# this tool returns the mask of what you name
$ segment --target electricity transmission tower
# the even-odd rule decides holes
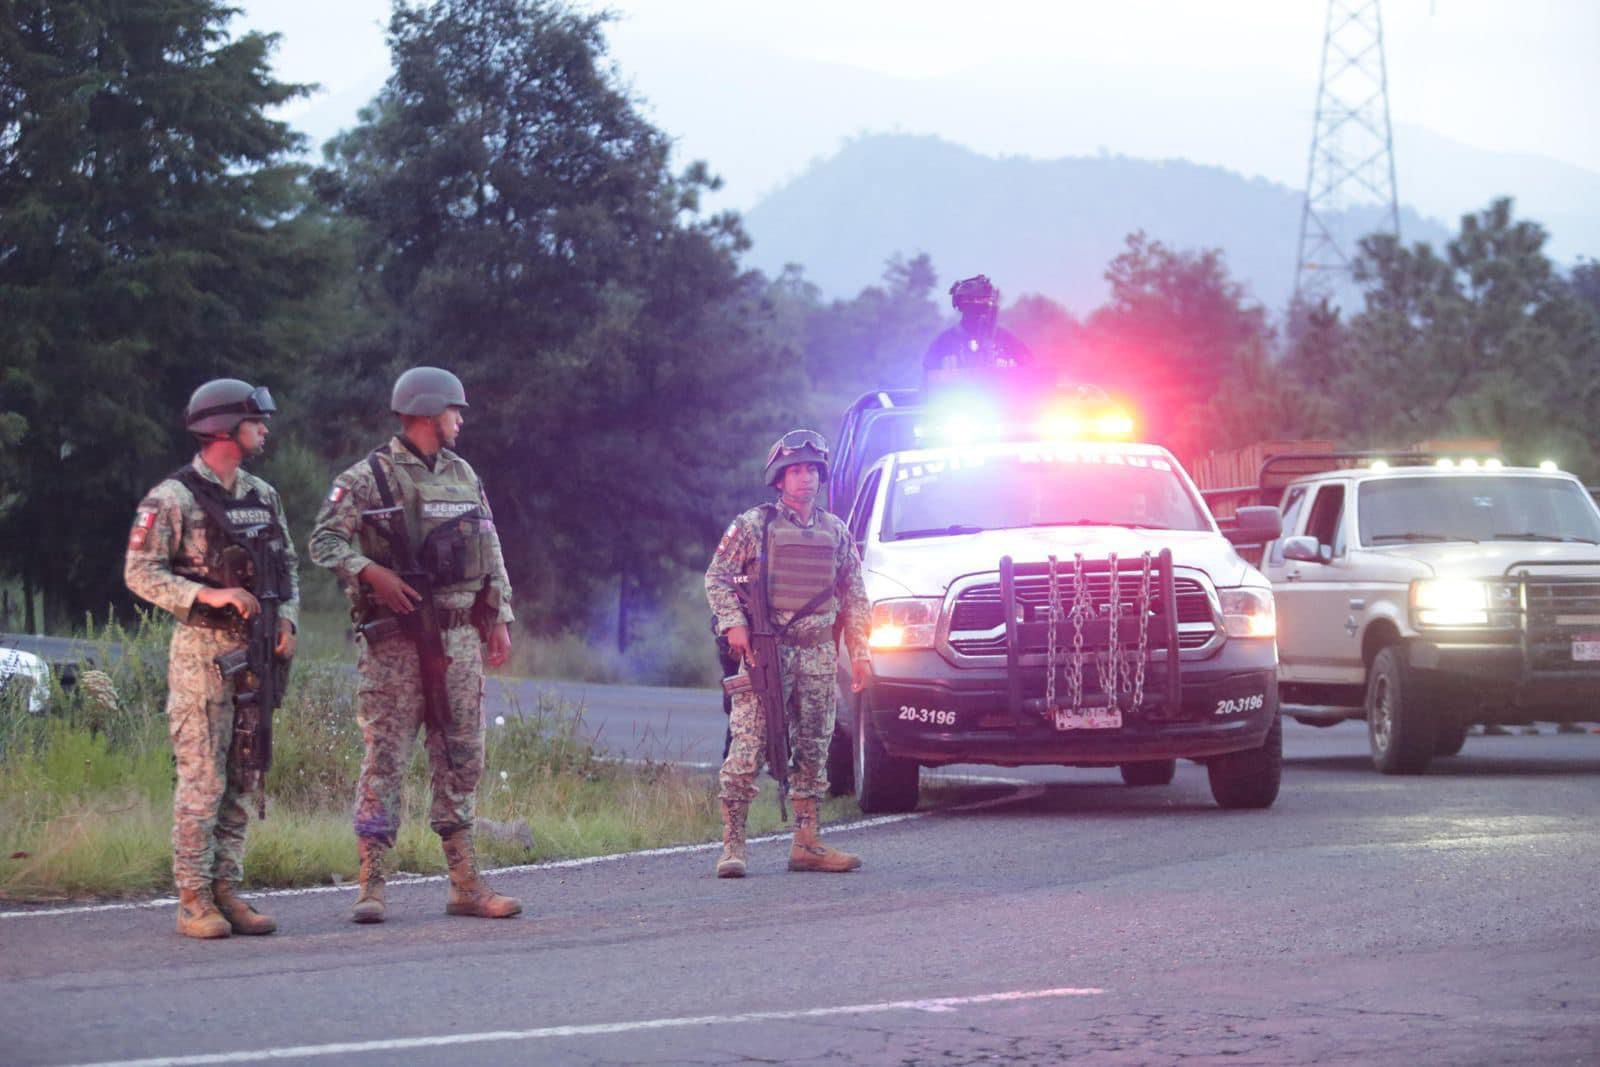
[[[1399,216],[1379,0],[1329,0],[1295,279],[1295,299],[1311,306],[1323,299],[1333,300],[1349,284],[1357,240],[1366,232],[1387,227],[1399,237]]]

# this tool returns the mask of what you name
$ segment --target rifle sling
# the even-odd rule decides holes
[[[385,532],[396,555],[396,562],[400,569],[407,571],[415,570],[403,509],[398,508],[388,481],[381,468],[378,449],[368,455],[367,461],[384,508],[393,518],[385,525],[389,527]]]

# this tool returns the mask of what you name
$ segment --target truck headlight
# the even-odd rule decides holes
[[[872,607],[869,646],[876,650],[919,648],[932,648],[942,601],[938,598],[896,598],[877,601]]]
[[[1223,616],[1225,632],[1231,637],[1252,638],[1273,638],[1276,634],[1275,603],[1270,590],[1247,587],[1218,589],[1219,602]]]
[[[1458,627],[1487,626],[1489,622],[1489,594],[1487,584],[1478,580],[1454,578],[1416,579],[1411,586],[1411,604],[1414,620],[1418,626]]]

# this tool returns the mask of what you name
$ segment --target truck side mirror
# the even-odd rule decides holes
[[[1322,555],[1321,548],[1316,538],[1308,536],[1294,536],[1284,540],[1282,554],[1285,559],[1299,562],[1320,563],[1325,562]]]
[[[1262,544],[1277,539],[1282,531],[1281,515],[1277,507],[1263,506],[1250,506],[1238,508],[1233,524],[1222,531],[1225,538],[1234,545]]]

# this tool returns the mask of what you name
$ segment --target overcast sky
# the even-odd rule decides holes
[[[1052,157],[1108,151],[1139,156],[1181,156],[1303,186],[1326,10],[1324,0],[1058,0],[914,0],[807,0],[806,4],[758,0],[613,0],[612,56],[655,121],[677,140],[685,158],[705,158],[728,179],[727,204],[742,208],[850,135],[892,129],[941,135],[987,153]],[[1595,56],[1600,53],[1600,3],[1593,0],[1388,0],[1383,6],[1392,119],[1478,148],[1561,160],[1600,174],[1600,127],[1592,101]],[[284,79],[319,83],[323,89],[285,114],[319,141],[352,120],[389,70],[383,32],[388,0],[244,0],[244,26],[282,34],[275,67]],[[819,79],[849,81],[852,104],[806,110],[805,103]],[[780,121],[763,123],[740,110],[764,109]]]

